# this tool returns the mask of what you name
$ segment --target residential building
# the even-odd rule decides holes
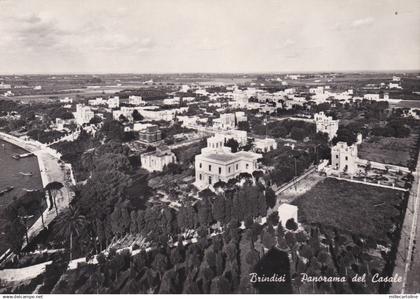
[[[142,116],[147,119],[156,120],[172,121],[175,117],[177,114],[181,114],[187,111],[189,107],[184,107],[173,109],[162,109],[161,110],[159,106],[147,106],[143,107],[137,107],[140,109],[137,109]]]
[[[240,146],[244,146],[247,144],[248,138],[248,134],[246,131],[240,130],[229,130],[225,131],[222,131],[215,134],[215,136],[222,138],[223,138],[225,144],[229,139],[233,139],[237,141],[239,145]]]
[[[342,172],[350,174],[355,174],[358,169],[358,154],[357,143],[350,146],[345,142],[339,142],[331,148],[331,157],[332,165],[333,169]]]
[[[277,149],[277,142],[272,138],[268,138],[262,139],[256,138],[254,141],[253,151],[260,153],[264,153]]]
[[[162,139],[162,133],[158,126],[156,125],[148,124],[148,126],[143,129],[139,131],[139,140],[150,143],[158,141]]]
[[[88,101],[89,105],[93,106],[106,105],[107,103],[108,102],[101,97],[97,97],[99,98],[93,99]]]
[[[172,98],[168,98],[163,100],[163,104],[166,105],[179,105],[180,103],[180,97],[176,97]]]
[[[229,130],[230,129],[234,129],[236,125],[235,120],[235,114],[233,113],[227,113],[223,114],[220,114],[220,117],[216,119],[213,120],[213,127],[219,129]]]
[[[146,103],[142,98],[141,96],[136,96],[133,95],[129,96],[128,100],[128,104],[136,106],[144,106]]]
[[[154,151],[141,154],[141,166],[147,170],[151,172],[156,171],[162,171],[165,166],[171,163],[176,163],[176,157],[167,146],[163,146],[159,147]]]
[[[363,98],[368,100],[372,100],[379,101],[380,99],[380,95],[378,94],[365,94]]]
[[[73,103],[73,99],[68,97],[66,97],[59,100],[60,103],[69,103],[69,104]]]
[[[202,149],[200,154],[195,157],[195,173],[196,179],[194,184],[199,190],[204,189],[220,181],[226,182],[242,173],[247,173],[252,174],[252,172],[258,169],[257,160],[263,155],[250,152],[241,151],[234,153],[232,153],[230,148],[224,146],[224,138],[221,136],[215,136],[207,139],[207,147]]]
[[[108,99],[107,104],[108,104],[108,108],[112,109],[117,108],[119,108],[120,104],[120,100],[118,96],[114,96],[114,97]]]
[[[314,118],[316,126],[316,132],[320,132],[327,133],[329,138],[329,140],[333,139],[336,135],[338,129],[339,121],[340,120],[333,120],[331,116],[326,116],[324,112],[322,111],[314,114]]]
[[[63,131],[64,129],[64,124],[65,124],[64,120],[60,118],[56,118],[56,127],[58,131]]]
[[[247,117],[245,113],[246,112],[240,111],[236,111],[238,112],[235,112],[236,123],[242,122],[246,122],[247,121]]]
[[[94,117],[94,113],[89,106],[85,106],[82,104],[77,104],[76,107],[76,112],[73,113],[77,124],[80,125],[82,125],[88,123]]]
[[[3,82],[1,82],[0,85],[0,89],[11,89],[11,84],[7,84]]]
[[[124,106],[119,109],[121,110],[114,110],[113,113],[113,119],[118,120],[119,120],[121,116],[124,116],[129,122],[133,121],[133,112],[138,108],[134,107],[128,107]]]

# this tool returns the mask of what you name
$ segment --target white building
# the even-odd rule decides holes
[[[10,84],[6,84],[3,82],[1,82],[0,85],[0,89],[11,89],[11,85]]]
[[[247,117],[245,113],[246,112],[241,111],[237,111],[236,113],[235,111],[236,123],[242,122],[246,122],[247,121]]]
[[[241,173],[247,173],[252,174],[252,172],[258,169],[257,160],[263,155],[250,152],[241,151],[234,153],[231,152],[230,148],[224,146],[224,137],[216,136],[207,139],[207,147],[202,149],[200,154],[195,157],[195,173],[196,179],[194,184],[199,190],[204,189],[213,184],[219,181],[227,182]]]
[[[119,108],[120,104],[120,100],[118,96],[114,96],[114,97],[108,99],[107,104],[108,104],[108,108],[112,109],[117,108]]]
[[[276,143],[275,139],[271,138],[260,139],[256,138],[254,141],[254,148],[253,146],[254,151],[261,153],[264,153],[277,149],[277,141]]]
[[[188,92],[190,88],[189,85],[182,85],[179,91],[184,93]]]
[[[186,127],[193,126],[197,125],[199,118],[198,116],[177,116],[178,121],[182,122],[182,126]]]
[[[298,223],[298,208],[297,206],[285,203],[284,203],[280,205],[277,211],[278,211],[279,221],[282,225],[284,228],[286,224],[286,222],[290,219],[294,219],[295,223]]]
[[[166,105],[179,105],[180,103],[180,97],[176,97],[172,98],[168,98],[163,100],[163,104]]]
[[[332,165],[333,169],[342,172],[350,174],[355,174],[358,169],[358,153],[357,144],[355,144],[348,146],[346,142],[339,142],[331,148],[331,157]]]
[[[99,97],[95,99],[92,99],[88,101],[89,105],[94,106],[106,105],[107,103],[108,102],[101,97]]]
[[[322,86],[317,86],[319,87],[311,88],[309,89],[309,93],[314,94],[323,94],[324,92],[324,87]]]
[[[219,129],[226,130],[233,129],[236,127],[235,118],[235,114],[233,113],[226,113],[224,114],[220,114],[220,117],[216,119],[213,120],[213,127]]]
[[[142,98],[141,96],[136,96],[132,95],[128,97],[128,102],[130,105],[139,106],[144,106],[146,103]]]
[[[114,110],[113,113],[113,119],[115,120],[119,120],[121,116],[123,116],[128,119],[129,122],[133,121],[133,112],[138,108],[134,107],[128,107],[124,106],[119,110]]]
[[[365,94],[363,97],[364,99],[371,100],[379,101],[380,99],[380,95],[378,94]]]
[[[316,132],[320,132],[327,133],[330,141],[332,139],[336,136],[339,124],[339,120],[333,120],[331,116],[326,116],[324,112],[322,111],[314,114],[314,118],[316,126]]]
[[[223,138],[225,144],[229,139],[233,139],[237,141],[239,145],[240,146],[244,146],[247,144],[248,138],[247,132],[242,130],[229,130],[227,131],[222,131],[218,133],[215,134],[216,137]]]
[[[166,109],[162,110],[159,106],[147,106],[143,107],[138,107],[138,109],[137,109],[141,115],[145,118],[153,120],[159,120],[170,121],[174,120],[174,119],[177,114],[181,114],[187,111],[189,107],[183,107],[172,109]]]
[[[73,113],[75,118],[75,120],[78,125],[82,125],[88,123],[94,116],[94,112],[90,110],[92,109],[90,107],[82,105],[83,104],[77,104],[76,107],[76,112]]]
[[[56,118],[56,126],[57,130],[62,131],[64,130],[64,124],[65,124],[64,120],[60,118]]]
[[[165,147],[159,147],[155,150],[157,151],[149,152],[145,153],[141,155],[141,166],[147,170],[151,172],[156,171],[162,171],[165,166],[171,163],[176,163],[176,158],[175,154],[171,152],[171,151],[168,147],[164,146]]]
[[[66,97],[64,98],[59,100],[60,103],[71,103],[69,104],[73,103],[73,99],[68,97]]]
[[[388,85],[389,89],[402,89],[402,88],[399,83],[394,83],[390,82]]]

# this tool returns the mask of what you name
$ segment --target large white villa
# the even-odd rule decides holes
[[[232,153],[230,148],[224,146],[224,138],[221,136],[215,136],[207,139],[207,147],[202,149],[200,154],[195,157],[195,173],[196,179],[194,183],[198,189],[203,189],[220,181],[226,182],[242,173],[247,173],[252,174],[252,172],[258,169],[257,160],[263,156],[257,153],[242,151]]]

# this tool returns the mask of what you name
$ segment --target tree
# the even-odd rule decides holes
[[[102,118],[100,116],[96,115],[94,115],[94,117],[88,122],[91,124],[98,124],[102,122]]]
[[[85,216],[81,215],[78,209],[76,209],[71,206],[62,212],[61,212],[56,219],[56,222],[54,226],[57,235],[69,240],[69,244],[70,260],[72,260],[73,248],[73,237],[80,237],[85,226],[86,222]]]
[[[332,140],[332,142],[333,144],[337,144],[337,142],[346,142],[349,146],[353,144],[357,141],[357,134],[348,128],[344,127],[340,127],[337,131],[337,136],[335,136]]]
[[[225,146],[230,147],[232,152],[233,153],[237,152],[239,147],[239,142],[232,138],[226,141]]]
[[[250,132],[250,126],[248,121],[241,121],[239,122],[238,122],[237,126],[239,130]]]
[[[274,247],[275,243],[275,241],[274,236],[267,231],[266,230],[263,234],[262,238],[262,242],[265,248],[267,248],[269,250]]]
[[[293,218],[291,218],[287,220],[286,223],[286,227],[287,229],[295,231],[298,227],[297,223],[295,222]]]
[[[61,182],[53,181],[46,185],[44,189],[48,192],[49,197],[51,206],[50,209],[54,206],[56,211],[57,216],[58,215],[58,211],[57,204],[56,202],[58,193],[59,193],[64,186]]]
[[[279,219],[278,212],[276,211],[274,212],[273,212],[268,216],[267,221],[270,224],[274,226],[278,225],[279,223]]]
[[[265,192],[265,197],[267,206],[271,208],[273,208],[275,206],[277,198],[275,193],[271,188],[267,188]]]
[[[137,111],[139,110],[135,109],[132,114],[134,121],[141,121],[145,118]]]
[[[5,240],[8,245],[12,251],[14,253],[18,256],[21,256],[20,255],[26,230],[24,225],[20,222],[18,218],[17,218],[11,222],[7,223],[5,227]]]

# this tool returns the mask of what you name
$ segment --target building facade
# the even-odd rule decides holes
[[[92,109],[90,107],[82,105],[83,104],[77,104],[76,107],[76,112],[74,112],[74,116],[77,124],[80,125],[82,125],[90,122],[90,121],[94,116],[94,112],[90,110]]]
[[[333,169],[344,173],[353,174],[357,173],[358,167],[358,154],[357,143],[350,146],[345,142],[339,142],[331,148],[331,157],[332,165]]]
[[[331,116],[326,116],[324,112],[322,111],[318,113],[315,113],[314,118],[316,126],[316,132],[320,132],[327,133],[330,140],[334,138],[336,136],[339,124],[339,120],[333,120]]]
[[[204,189],[220,181],[226,182],[236,177],[241,173],[247,173],[252,174],[252,172],[258,169],[257,160],[263,157],[261,156],[263,155],[250,152],[241,151],[234,153],[231,152],[230,148],[224,146],[224,138],[220,136],[215,136],[207,139],[207,147],[202,149],[201,153],[195,157],[195,185],[199,190]]]
[[[162,139],[162,133],[157,125],[151,125],[150,123],[150,125],[139,131],[139,140],[150,143],[158,141]]]
[[[272,138],[266,138],[264,139],[255,139],[254,142],[254,148],[253,146],[254,151],[260,153],[264,153],[277,149],[277,142]]]
[[[169,148],[165,146],[166,147],[160,147],[156,149],[156,150],[152,152],[148,152],[141,155],[141,166],[147,170],[151,172],[156,171],[162,171],[165,166],[171,163],[176,163],[176,158],[175,154],[171,152]]]

